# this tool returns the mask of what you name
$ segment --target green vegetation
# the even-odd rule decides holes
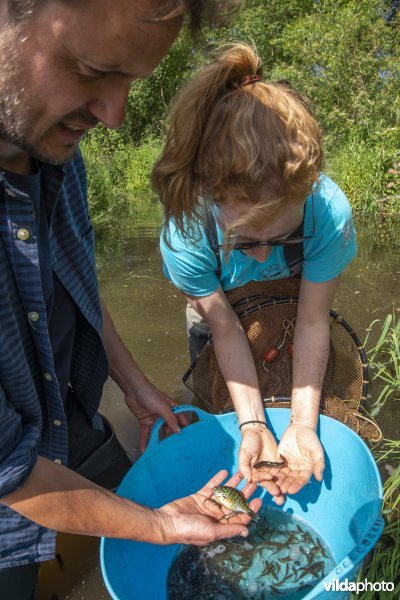
[[[264,79],[287,79],[312,101],[324,134],[327,158],[327,171],[343,188],[357,212],[400,213],[400,89],[398,84],[400,66],[400,13],[396,0],[294,0],[288,3],[277,0],[245,0],[241,11],[227,28],[205,32],[204,47],[195,49],[187,32],[183,32],[176,44],[151,78],[135,83],[129,97],[126,125],[122,130],[108,132],[102,128],[95,130],[84,145],[84,152],[88,163],[91,210],[95,223],[104,223],[134,214],[140,199],[151,193],[148,177],[153,162],[160,148],[166,110],[171,99],[197,66],[203,63],[214,48],[226,41],[245,41],[253,44],[264,60]]]
[[[373,452],[378,464],[384,465],[389,473],[383,487],[383,514],[385,521],[385,526],[382,536],[365,562],[360,577],[361,582],[365,579],[371,582],[394,582],[396,587],[393,592],[380,592],[380,598],[390,600],[398,596],[400,585],[399,577],[400,569],[400,440],[384,440]],[[377,381],[381,389],[380,393],[372,408],[371,413],[377,416],[386,402],[399,400],[400,378],[400,321],[396,321],[394,313],[387,316],[383,323],[378,339],[374,346],[367,352],[373,374],[372,379]],[[378,596],[372,591],[368,591],[353,597],[359,600],[374,600]],[[366,344],[375,325],[381,321],[377,320],[369,326]],[[383,468],[381,472],[386,473]]]
[[[370,366],[372,370],[372,381],[377,381],[380,386],[380,392],[376,400],[371,409],[371,415],[376,416],[388,400],[400,401],[400,321],[396,321],[395,315],[390,314],[386,316],[379,338],[374,347],[368,351]],[[376,320],[370,325],[367,337],[366,342],[375,324],[380,323],[380,320]]]
[[[378,463],[389,462],[397,463],[397,468],[393,469],[383,488],[383,515],[385,519],[385,526],[381,537],[374,549],[365,562],[360,577],[360,581],[366,579],[371,582],[393,582],[395,586],[394,592],[380,592],[380,598],[390,600],[398,596],[400,585],[399,578],[400,566],[400,467],[398,463],[400,456],[400,440],[385,440],[380,450],[374,453]],[[353,597],[359,600],[375,600],[377,596],[376,592],[368,591]]]

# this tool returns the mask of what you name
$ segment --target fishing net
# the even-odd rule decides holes
[[[276,281],[252,282],[225,293],[238,316],[247,335],[254,360],[265,407],[290,407],[290,398],[292,387],[292,345],[297,309],[300,278],[293,277]],[[376,442],[381,440],[382,434],[378,425],[363,413],[368,387],[368,364],[362,345],[351,327],[335,311],[330,311],[330,345],[328,362],[322,389],[320,412],[345,423],[365,439]],[[233,404],[216,359],[212,339],[208,342],[184,376],[183,381],[207,410],[213,413],[222,413],[233,409]]]

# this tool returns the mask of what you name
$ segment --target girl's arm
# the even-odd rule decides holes
[[[247,337],[236,314],[229,303],[221,288],[207,296],[201,297],[185,296],[191,305],[206,321],[211,329],[216,357],[238,416],[239,424],[255,420],[265,422],[265,415],[255,365],[250,349]],[[252,473],[251,466],[260,460],[277,461],[277,443],[266,425],[250,424],[241,428],[242,442],[239,457],[239,470],[248,481],[252,480]],[[270,493],[274,495],[277,502],[282,504],[283,500],[279,487],[272,481],[265,481],[265,485]],[[266,479],[272,479],[272,475],[266,475]]]
[[[293,355],[293,383],[290,425],[285,432],[279,445],[279,452],[288,459],[289,469],[281,471],[278,483],[283,493],[297,493],[309,480],[313,473],[318,480],[322,480],[324,465],[323,449],[316,433],[321,393],[329,352],[330,326],[330,316],[329,311],[332,300],[339,283],[339,277],[322,283],[313,283],[303,279],[301,285],[294,338]]]
[[[332,300],[339,284],[339,277],[322,283],[313,283],[303,279],[301,284],[293,347],[293,378],[291,423],[299,423],[307,425],[315,430],[317,426],[321,391],[326,369],[329,352],[330,326],[330,308]]]

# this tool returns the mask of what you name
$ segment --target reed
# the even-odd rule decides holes
[[[377,399],[372,406],[370,412],[372,416],[376,416],[381,410],[388,400],[400,400],[400,322],[394,314],[387,315],[383,324],[378,340],[372,348],[366,351],[368,356],[372,373],[372,381],[376,381],[380,387],[380,391]],[[370,324],[364,346],[366,346],[374,327],[381,320],[375,320]]]
[[[362,582],[365,578],[371,582],[393,582],[396,586],[392,592],[380,592],[379,599],[384,600],[391,600],[399,597],[400,587],[400,467],[398,463],[400,456],[400,440],[384,440],[378,451],[374,452],[378,463],[387,462],[397,463],[397,467],[393,468],[383,487],[383,513],[386,524],[380,539],[365,563],[359,578]],[[351,597],[360,600],[376,600],[377,596],[376,592],[368,591]]]

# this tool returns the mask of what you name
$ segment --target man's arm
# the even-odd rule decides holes
[[[205,500],[211,497],[215,486],[220,485],[227,475],[227,471],[221,471],[200,491],[190,496],[177,500],[158,509],[150,509],[118,496],[92,483],[69,469],[40,457],[26,482],[15,491],[2,498],[1,502],[31,520],[45,527],[60,531],[84,535],[101,536],[142,541],[159,544],[182,543],[204,545],[214,540],[248,533],[244,523],[248,520],[234,519],[229,523],[221,523],[216,520],[222,516],[221,510],[218,515],[214,504]],[[256,487],[255,484],[246,486],[244,493],[248,498]],[[261,502],[255,499],[251,505],[256,511],[260,506]],[[229,484],[238,485],[240,478],[234,476]]]
[[[184,426],[188,424],[187,420],[184,415],[175,416],[170,409],[177,404],[170,397],[155,387],[147,378],[137,364],[117,332],[106,305],[102,301],[103,325],[103,337],[109,363],[109,374],[123,391],[127,405],[139,420],[141,428],[139,449],[144,452],[152,426],[159,415],[165,420],[171,431],[179,433],[179,425]]]

